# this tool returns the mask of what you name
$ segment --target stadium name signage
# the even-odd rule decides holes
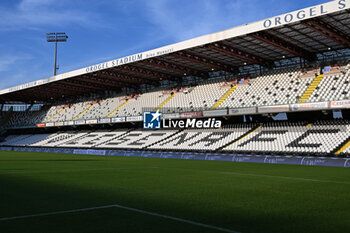
[[[141,53],[139,54],[133,55],[113,60],[109,62],[102,63],[95,65],[87,67],[85,71],[88,73],[89,72],[93,72],[108,68],[117,66],[133,62],[139,61],[143,59],[143,54]]]
[[[323,4],[321,5],[315,6],[298,11],[280,16],[275,17],[271,19],[268,19],[263,22],[263,25],[265,29],[275,26],[283,25],[284,24],[293,22],[298,20],[302,20],[308,18],[322,15],[328,13],[326,6],[330,6],[329,5]],[[337,6],[339,10],[344,9],[348,6],[346,0],[337,0]]]
[[[207,120],[193,118],[193,119],[174,120],[170,119],[163,119],[163,128],[219,128],[222,126],[222,122],[219,120],[214,119],[216,118],[211,118],[205,119]]]

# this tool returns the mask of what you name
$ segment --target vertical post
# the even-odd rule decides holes
[[[47,42],[55,42],[55,50],[54,67],[54,76],[56,76],[58,68],[57,63],[57,50],[58,42],[66,42],[68,37],[65,33],[46,33]]]
[[[57,66],[56,67],[57,59],[57,39],[56,37],[55,44],[55,54],[54,69],[54,76],[56,76]]]

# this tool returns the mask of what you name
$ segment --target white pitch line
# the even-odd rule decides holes
[[[94,207],[77,209],[60,211],[49,212],[36,214],[27,215],[10,217],[0,218],[0,221],[5,221],[23,219],[37,217],[41,217],[55,215],[71,213],[75,213],[95,210],[111,208],[118,208],[126,210],[140,213],[153,216],[171,220],[175,221],[189,224],[201,227],[229,233],[241,233],[239,232],[228,229],[207,224],[202,223],[189,220],[171,216],[166,215],[157,213],[134,208],[120,205],[116,204],[112,204],[114,205],[109,205]]]
[[[335,181],[327,180],[320,180],[316,179],[300,178],[296,177],[278,176],[268,175],[258,174],[244,173],[230,172],[220,172],[218,173],[224,174],[228,174],[244,176],[250,176],[261,177],[276,178],[294,180],[306,181],[319,182],[328,183],[345,184],[350,185],[350,183],[348,182]]]
[[[219,231],[231,233],[239,233],[239,232],[228,229],[215,226],[201,223],[193,221],[175,217],[170,216],[157,213],[148,211],[146,211],[134,208],[118,205],[116,203],[115,207],[128,210],[153,216],[159,217],[176,221],[190,224],[198,226],[205,228],[212,229]]]
[[[70,210],[58,211],[43,213],[27,215],[10,217],[0,218],[0,221],[4,221],[22,219],[36,217],[48,216],[52,215],[56,215],[70,213],[74,213],[88,211],[102,209],[111,208],[116,206],[114,205],[108,205],[104,206],[95,207],[76,209]]]
[[[193,169],[177,168],[171,168],[159,167],[159,169],[172,170],[178,170],[191,171],[204,172],[222,174],[232,175],[249,176],[261,177],[276,178],[294,180],[306,181],[317,182],[328,183],[343,184],[350,185],[350,182],[335,181],[329,180],[310,179],[306,178],[290,177],[286,176],[282,176],[266,175],[262,174],[246,173],[232,172],[226,171],[228,172],[222,172],[215,170],[197,170]]]

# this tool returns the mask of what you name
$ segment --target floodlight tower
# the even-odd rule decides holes
[[[56,76],[56,72],[58,68],[56,64],[57,62],[57,42],[66,42],[68,37],[66,34],[67,33],[47,33],[46,36],[47,42],[55,42],[55,52],[54,69],[54,76]]]

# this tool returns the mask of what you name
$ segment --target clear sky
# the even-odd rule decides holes
[[[46,32],[66,32],[69,37],[68,42],[59,44],[58,53],[58,64],[60,68],[58,74],[128,55],[156,48],[202,35],[219,31],[285,13],[310,6],[328,2],[328,0],[0,0],[0,90],[9,87],[44,78],[50,77],[53,73],[54,43],[46,43]]]

